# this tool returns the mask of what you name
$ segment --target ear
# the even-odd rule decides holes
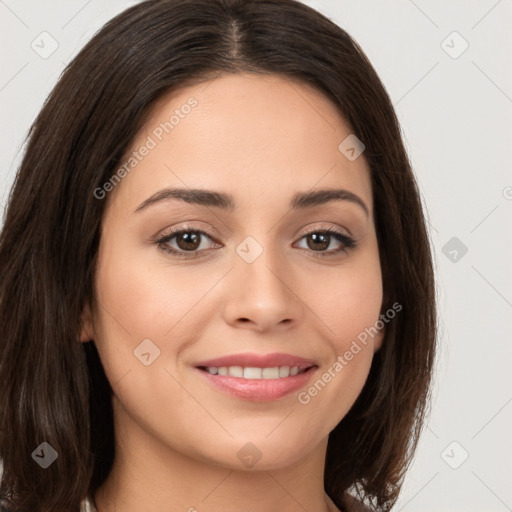
[[[94,331],[91,310],[89,303],[86,304],[82,313],[81,320],[80,342],[84,343],[90,341],[94,339]]]

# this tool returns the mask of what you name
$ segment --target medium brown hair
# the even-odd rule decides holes
[[[365,146],[364,157],[369,164],[384,291],[382,313],[398,302],[403,308],[386,327],[382,349],[375,354],[367,382],[353,407],[329,435],[325,473],[325,490],[339,508],[348,508],[347,489],[386,511],[396,502],[406,468],[414,452],[427,408],[436,341],[436,311],[431,249],[419,194],[393,107],[382,83],[358,44],[338,24],[296,0],[150,0],[131,7],[107,23],[85,46],[65,70],[30,129],[26,151],[12,187],[0,240],[0,383],[0,454],[4,467],[0,496],[17,511],[78,511],[82,499],[93,494],[109,474],[115,456],[111,391],[93,343],[78,343],[84,305],[93,301],[93,280],[100,239],[100,228],[106,201],[97,199],[92,192],[111,178],[156,100],[172,90],[216,77],[217,72],[275,74],[309,84],[327,96]],[[45,440],[58,452],[58,459],[45,470],[35,463],[30,454]]]

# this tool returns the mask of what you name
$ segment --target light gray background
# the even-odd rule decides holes
[[[436,256],[441,323],[440,348],[432,412],[414,463],[408,475],[397,511],[465,511],[500,512],[512,509],[511,464],[512,389],[510,372],[512,328],[512,273],[510,268],[512,220],[511,125],[512,117],[512,0],[453,1],[401,0],[378,1],[344,0],[305,1],[347,30],[363,46],[394,102],[427,208]],[[2,120],[0,128],[0,203],[2,212],[21,154],[23,140],[27,130],[64,67],[96,30],[121,10],[138,2],[117,0],[0,0],[0,104]],[[40,41],[45,30],[58,42],[58,49],[46,59],[31,49],[31,43],[50,49],[51,40]]]

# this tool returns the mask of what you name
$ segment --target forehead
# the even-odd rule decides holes
[[[276,75],[227,74],[166,94],[154,104],[143,127],[130,146],[124,158],[125,164],[136,151],[140,154],[135,165],[115,191],[131,203],[130,198],[141,201],[160,188],[174,186],[184,187],[221,189],[252,202],[257,198],[286,195],[286,200],[296,190],[342,186],[366,198],[371,209],[371,187],[368,169],[364,156],[351,161],[339,150],[340,143],[352,133],[351,128],[326,96],[307,84]],[[142,151],[145,146],[151,149]]]

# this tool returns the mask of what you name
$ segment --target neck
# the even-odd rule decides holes
[[[255,467],[247,470],[230,469],[187,455],[160,442],[141,428],[135,421],[124,418],[116,427],[116,452],[114,464],[109,476],[96,493],[95,500],[98,512],[138,512],[143,509],[155,512],[221,512],[236,509],[246,512],[296,512],[301,509],[310,512],[338,512],[331,500],[326,496],[323,485],[324,467],[327,444],[327,438],[291,466],[259,470]]]

